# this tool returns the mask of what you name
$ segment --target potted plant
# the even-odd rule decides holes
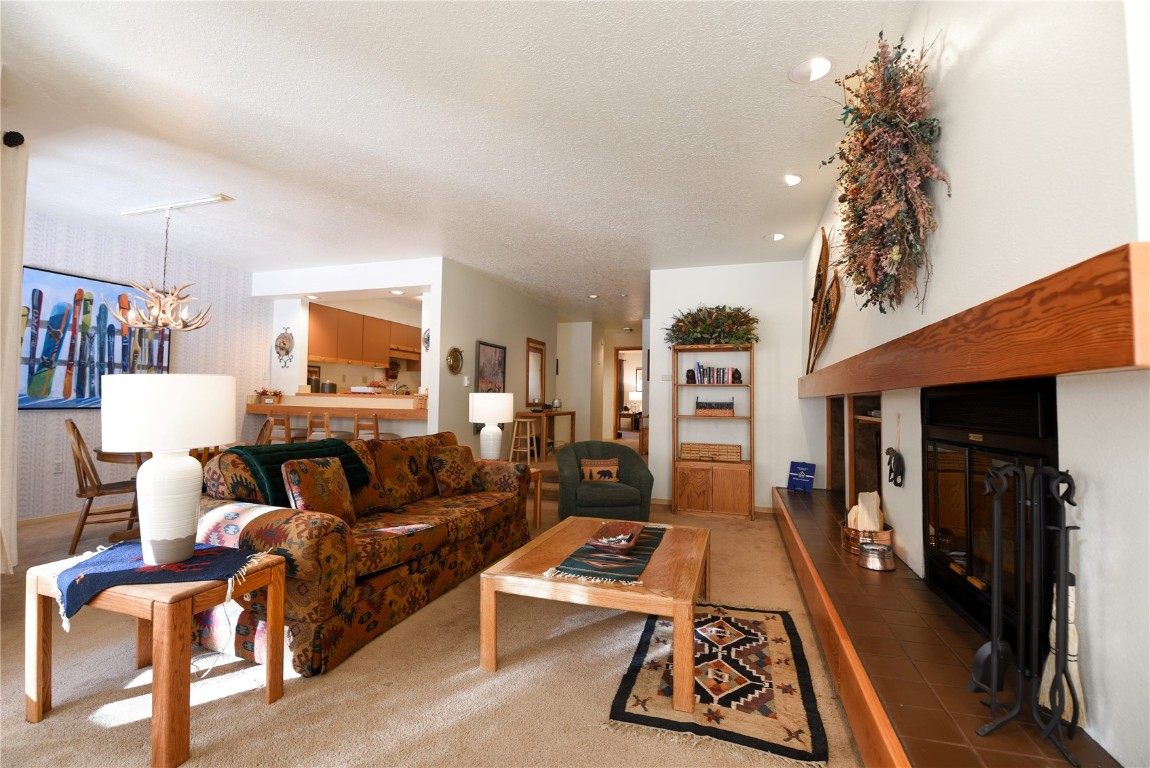
[[[255,389],[255,393],[257,401],[264,404],[279,404],[282,396],[282,391],[269,389],[264,387]]]

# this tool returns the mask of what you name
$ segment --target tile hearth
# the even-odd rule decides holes
[[[1043,739],[1027,713],[983,738],[975,730],[987,720],[986,707],[979,702],[984,698],[967,691],[971,660],[984,639],[897,557],[894,572],[871,571],[857,565],[855,556],[840,547],[841,496],[822,491],[795,493],[779,488],[775,490],[785,509],[776,512],[788,516],[854,647],[911,764],[920,767],[1002,768],[1029,766],[1051,768],[1069,765],[1053,745]],[[1066,744],[1084,766],[1117,767],[1118,763],[1085,733],[1080,732]],[[804,566],[791,554],[796,570]]]

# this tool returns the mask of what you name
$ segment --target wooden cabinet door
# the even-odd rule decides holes
[[[338,318],[339,310],[334,308],[313,303],[309,305],[309,326],[308,359],[319,359],[323,361],[334,361],[337,357]]]
[[[352,364],[361,364],[364,359],[363,354],[363,316],[355,313],[342,310],[338,310],[337,357],[341,363]]]
[[[746,517],[751,514],[751,510],[749,465],[739,464],[724,465],[716,464],[712,470],[712,499],[714,513]]]
[[[392,330],[391,347],[410,352],[418,352],[420,341],[420,330],[416,327],[398,323],[393,323]]]
[[[710,468],[693,465],[678,465],[676,469],[675,512],[711,512],[712,500],[712,480]]]
[[[388,366],[393,324],[389,320],[367,316],[363,317],[363,360],[369,364],[384,367]]]

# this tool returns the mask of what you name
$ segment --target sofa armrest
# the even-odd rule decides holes
[[[525,506],[528,492],[529,477],[526,465],[500,460],[477,460],[476,465],[479,478],[481,491],[499,491],[516,493],[523,501]]]
[[[333,515],[245,502],[216,500],[205,497],[201,499],[201,517],[198,525],[197,542],[260,551],[270,550],[286,559],[286,577],[308,583],[307,596],[310,604],[304,611],[312,621],[337,613],[351,595],[355,580],[354,543],[351,531],[343,520]]]

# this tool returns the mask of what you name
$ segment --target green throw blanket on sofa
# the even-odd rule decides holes
[[[310,442],[231,447],[227,451],[241,457],[250,468],[260,492],[268,505],[291,507],[282,477],[281,467],[284,462],[291,460],[331,457],[339,459],[353,494],[372,480],[367,467],[347,442],[334,438]]]

